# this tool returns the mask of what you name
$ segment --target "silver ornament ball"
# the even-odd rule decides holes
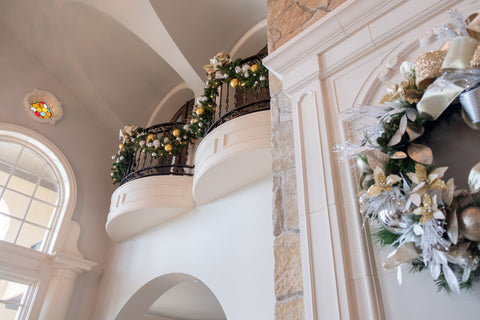
[[[380,222],[385,228],[393,233],[398,234],[403,234],[403,228],[401,227],[401,223],[404,222],[404,218],[406,214],[405,205],[405,201],[395,198],[391,198],[384,207],[379,210],[377,214],[378,218]]]
[[[480,207],[468,207],[460,213],[459,218],[459,230],[462,235],[467,239],[473,241],[480,241]]]

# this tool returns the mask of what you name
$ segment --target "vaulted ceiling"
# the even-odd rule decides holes
[[[230,51],[244,34],[256,26],[261,31],[256,33],[245,44],[248,54],[253,54],[266,44],[266,26],[258,27],[266,17],[266,1],[250,0],[239,1],[227,0],[134,0],[1,0],[0,5],[0,34],[3,51],[0,55],[0,65],[14,63],[15,57],[29,55],[32,66],[23,65],[14,70],[27,73],[29,68],[41,63],[59,81],[67,85],[74,96],[108,127],[116,129],[128,123],[146,125],[161,102],[166,114],[157,111],[155,121],[168,120],[173,109],[181,106],[185,99],[202,93],[205,78],[202,66],[219,51]],[[54,90],[47,87],[38,89]],[[180,104],[172,109],[172,104]]]
[[[98,0],[0,0],[0,6],[0,82],[3,92],[13,96],[12,101],[22,101],[25,90],[36,88],[62,94],[59,98],[63,103],[66,117],[72,117],[71,107],[84,108],[86,113],[95,118],[114,136],[123,125],[130,124],[145,126],[167,121],[182,104],[203,92],[205,77],[203,66],[219,51],[233,52],[234,58],[250,56],[266,45],[266,24],[267,6],[265,0]],[[186,284],[177,288],[150,308],[150,316],[155,317],[166,314],[175,319],[187,319],[185,314],[198,314],[188,319],[204,319],[223,312],[216,307],[204,311],[201,306],[219,306],[215,299],[196,284]],[[192,299],[193,292],[199,300],[190,309],[183,304],[176,318],[174,309],[162,307],[171,305],[173,301]],[[84,121],[78,125],[92,126]],[[60,127],[67,122],[59,122]]]

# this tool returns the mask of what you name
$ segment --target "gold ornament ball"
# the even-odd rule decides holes
[[[181,133],[180,129],[174,129],[172,132],[173,136],[178,137],[182,134]]]
[[[239,86],[240,82],[238,79],[235,78],[230,81],[230,86],[233,88],[235,88]]]
[[[173,146],[170,144],[166,144],[164,148],[165,148],[165,151],[170,152],[173,150]]]
[[[199,116],[201,116],[205,114],[205,108],[201,107],[198,107],[196,110],[196,114]]]
[[[462,235],[466,238],[472,241],[480,241],[480,207],[468,207],[460,213],[459,218],[459,230]]]
[[[123,150],[124,148],[124,144],[122,143],[120,144],[119,145],[119,150]]]
[[[147,137],[147,141],[153,141],[155,137],[154,134],[148,134]]]
[[[251,71],[253,72],[257,72],[259,70],[259,66],[257,64],[253,64],[250,68]]]

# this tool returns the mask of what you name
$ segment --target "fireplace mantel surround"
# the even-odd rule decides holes
[[[334,146],[355,135],[342,120],[341,113],[355,104],[375,104],[384,92],[383,81],[395,81],[400,79],[398,70],[401,63],[406,60],[414,61],[419,53],[439,48],[441,44],[431,32],[432,28],[448,19],[448,10],[455,8],[465,15],[480,9],[480,5],[474,1],[436,0],[419,1],[409,0],[351,0],[343,4],[265,58],[264,63],[274,75],[282,81],[284,92],[290,97],[292,105],[300,230],[305,313],[305,319],[386,319],[386,308],[379,281],[381,271],[377,265],[372,244],[368,235],[368,228],[363,228],[356,200],[357,186],[357,176],[349,162],[340,162],[333,152]]]

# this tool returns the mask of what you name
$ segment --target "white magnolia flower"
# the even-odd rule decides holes
[[[235,71],[236,73],[240,73],[242,70],[242,68],[238,66],[236,68],[235,66]]]
[[[154,140],[153,143],[154,147],[158,148],[159,146],[160,148],[160,141],[158,140]]]
[[[144,146],[145,145],[145,141],[143,140],[139,142],[140,147],[141,146]]]
[[[401,64],[400,69],[400,71],[405,78],[411,78],[415,73],[415,64],[407,61],[405,61]]]

